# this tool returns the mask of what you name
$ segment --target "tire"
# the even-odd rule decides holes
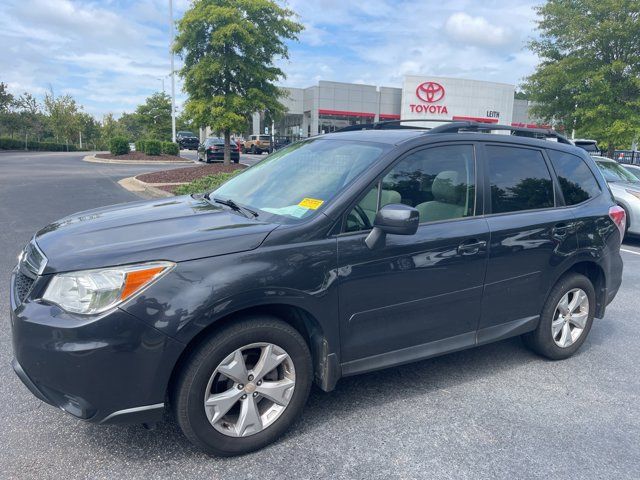
[[[252,154],[256,154],[257,150],[255,145],[252,145],[251,148],[251,150],[250,150]]]
[[[573,355],[585,341],[592,326],[596,305],[595,289],[590,280],[583,275],[576,273],[569,273],[559,279],[551,291],[544,305],[538,327],[533,331],[523,335],[524,343],[532,350],[540,355],[552,360],[558,360],[565,359]],[[564,321],[568,326],[571,335],[565,335],[564,328],[558,331],[555,340],[552,331],[552,323],[559,325],[563,324],[559,303],[566,295],[571,301],[579,291],[584,292],[587,302],[586,315],[577,310],[569,316],[570,321]],[[574,322],[581,317],[580,324],[584,326],[576,338],[572,339],[577,326]],[[571,343],[564,346],[558,345],[563,343],[563,338],[568,338]]]
[[[308,346],[299,332],[289,325],[274,317],[262,316],[243,319],[206,338],[189,356],[178,376],[171,394],[171,401],[176,420],[186,437],[194,444],[208,453],[220,456],[241,455],[261,448],[277,440],[300,415],[306,402],[313,378],[312,361]],[[288,399],[282,407],[259,393],[261,381],[248,378],[244,390],[231,377],[219,374],[219,369],[237,369],[236,353],[248,347],[249,356],[241,352],[242,364],[246,365],[245,376],[254,371],[257,380],[260,370],[256,364],[251,367],[249,358],[263,357],[267,345],[272,345],[274,354],[286,353],[286,359],[262,379],[274,375],[294,375],[293,391],[287,390]],[[234,394],[236,387],[243,397],[235,402],[229,411],[212,424],[207,415],[213,417],[218,414],[217,402],[213,403],[213,413],[205,411],[205,397],[212,399],[221,392]],[[282,408],[279,412],[274,410],[260,419],[258,426],[248,420],[241,422],[240,410],[250,404],[271,408]],[[220,383],[223,379],[222,389],[214,390]],[[275,381],[292,381],[286,377]],[[265,387],[272,379],[264,380]],[[258,415],[264,415],[268,410],[264,410]],[[269,423],[263,428],[264,419]],[[235,425],[232,417],[235,413]]]

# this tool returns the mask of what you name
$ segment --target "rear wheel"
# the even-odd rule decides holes
[[[592,326],[596,304],[594,287],[589,279],[582,274],[572,273],[562,277],[551,291],[545,303],[537,329],[523,336],[526,345],[537,353],[550,359],[557,360],[567,358],[573,355],[584,342]]]
[[[242,454],[264,447],[277,439],[300,414],[307,399],[312,379],[311,356],[306,342],[292,326],[272,317],[255,317],[234,324],[205,340],[191,355],[179,376],[173,392],[173,406],[177,421],[185,435],[196,445],[209,453],[225,456]]]

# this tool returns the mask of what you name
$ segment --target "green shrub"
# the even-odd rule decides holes
[[[110,141],[109,149],[111,154],[118,156],[119,155],[124,155],[129,153],[129,143],[127,139],[123,137],[113,137]]]
[[[146,141],[145,142],[145,148],[144,152],[148,155],[156,156],[161,154],[162,150],[161,146],[161,142],[158,140],[148,140]]]
[[[141,152],[144,153],[145,149],[145,145],[146,141],[144,140],[139,140],[135,142],[135,148],[137,152]]]
[[[242,169],[239,169],[232,172],[226,173],[219,173],[212,175],[205,176],[195,180],[188,184],[179,186],[176,190],[176,194],[181,195],[196,193],[200,193],[216,189],[221,185],[242,171]]]
[[[40,142],[27,140],[27,149],[30,151],[77,151],[78,149],[75,145],[71,144],[67,145],[53,142]],[[25,143],[23,139],[0,138],[0,150],[25,150]]]
[[[171,142],[162,142],[162,153],[163,153],[168,155],[179,156],[179,146],[177,143]]]
[[[5,150],[9,150],[24,149],[25,145],[24,140],[20,140],[9,138],[0,138],[0,149]]]

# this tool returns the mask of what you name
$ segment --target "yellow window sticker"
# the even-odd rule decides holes
[[[304,198],[298,205],[298,206],[309,209],[314,210],[318,209],[324,202],[325,201],[317,199],[309,198]]]

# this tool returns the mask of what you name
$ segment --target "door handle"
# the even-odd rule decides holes
[[[480,241],[473,239],[462,243],[458,247],[458,254],[463,255],[472,255],[478,253],[480,249],[486,247],[487,243],[486,241]]]

